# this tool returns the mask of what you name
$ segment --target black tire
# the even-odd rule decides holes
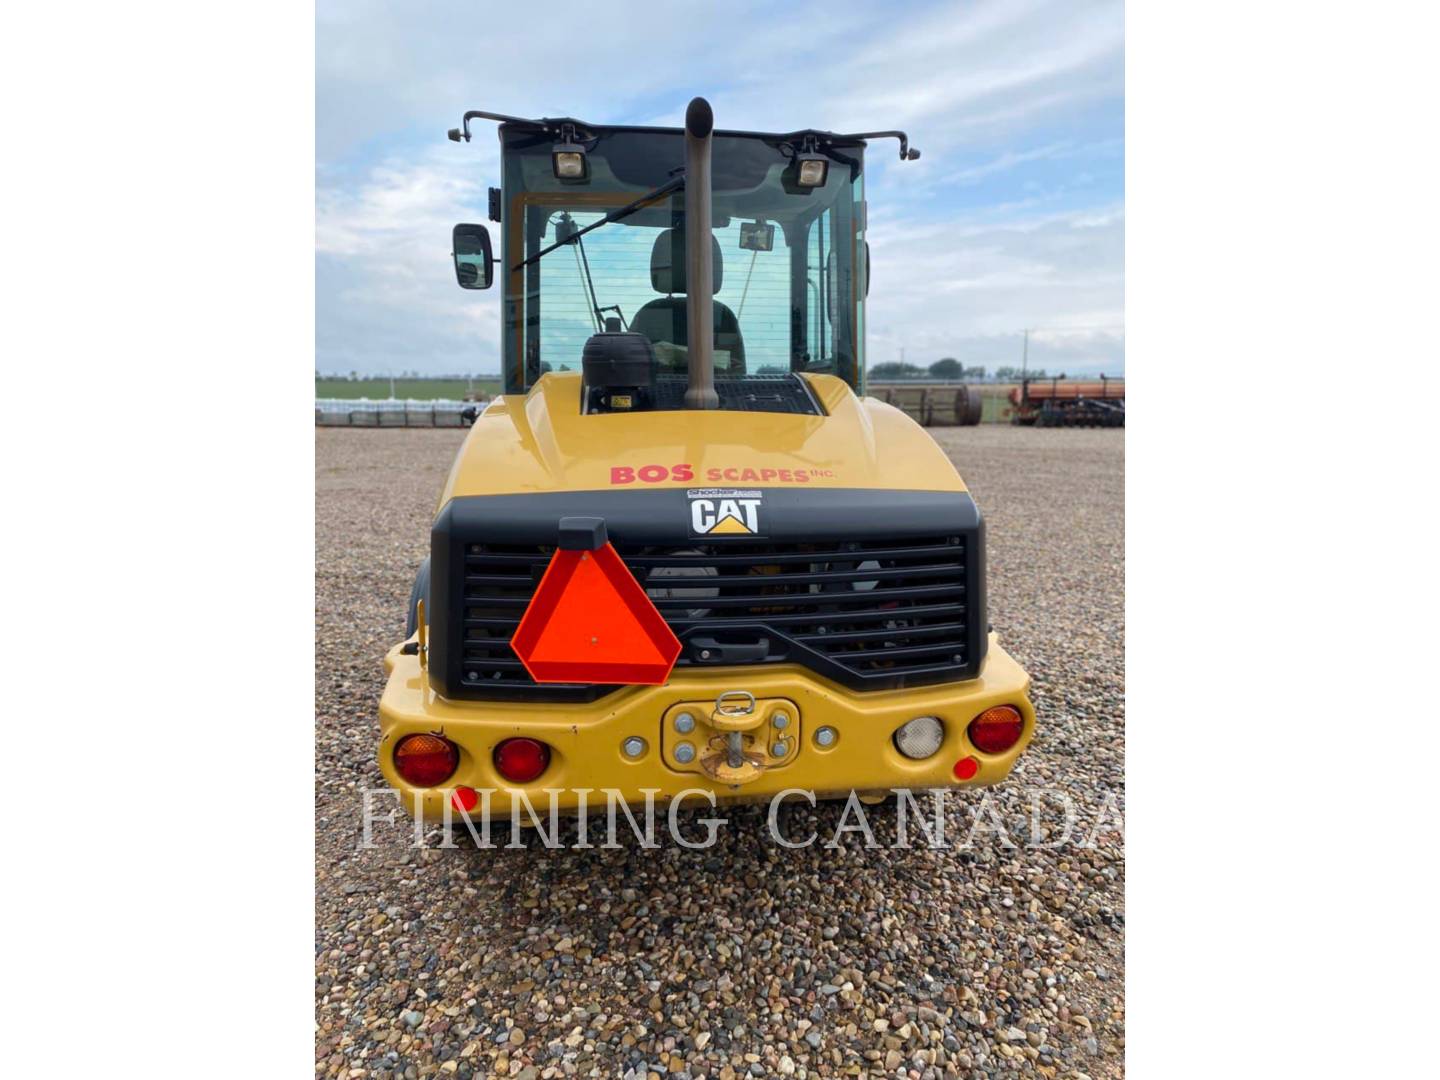
[[[406,616],[406,626],[405,635],[407,639],[415,634],[418,628],[417,611],[417,604],[423,597],[426,603],[427,613],[429,608],[430,558],[427,556],[420,565],[412,589]]]

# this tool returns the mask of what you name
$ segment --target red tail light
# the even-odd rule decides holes
[[[1024,721],[1018,710],[1011,706],[1003,705],[988,709],[972,720],[968,728],[969,741],[976,749],[989,754],[1000,754],[1012,748],[1021,737]]]
[[[501,742],[494,751],[493,760],[496,768],[503,778],[513,783],[528,783],[538,778],[547,768],[551,752],[546,744],[530,738],[512,738]]]
[[[397,772],[409,783],[418,787],[432,787],[441,784],[454,773],[458,765],[458,751],[455,745],[442,737],[426,734],[411,734],[398,741],[393,752],[393,759]]]

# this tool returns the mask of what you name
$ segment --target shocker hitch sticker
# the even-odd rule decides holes
[[[760,490],[710,489],[691,489],[687,492],[689,500],[691,534],[697,536],[762,536],[761,513],[764,493]]]

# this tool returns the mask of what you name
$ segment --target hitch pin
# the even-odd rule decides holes
[[[732,768],[741,768],[744,762],[742,751],[743,747],[741,731],[736,730],[730,732],[727,739],[728,747],[728,765]]]

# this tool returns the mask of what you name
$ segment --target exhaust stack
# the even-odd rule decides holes
[[[685,120],[686,173],[685,184],[688,375],[685,403],[686,409],[717,409],[719,402],[714,382],[713,336],[714,332],[712,250],[711,136],[713,128],[713,111],[705,98],[697,97],[688,104]]]

